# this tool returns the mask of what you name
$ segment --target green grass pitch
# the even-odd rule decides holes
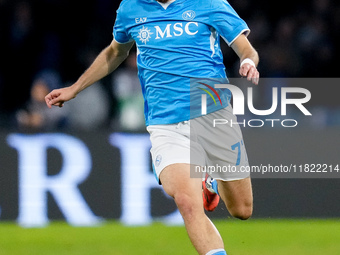
[[[109,221],[98,227],[86,227],[74,228],[62,222],[55,222],[44,228],[23,229],[12,223],[0,223],[0,255],[62,255],[66,254],[79,255],[135,255],[174,255],[184,255],[196,254],[188,239],[184,226],[166,226],[160,223],[155,223],[149,226],[141,227],[126,227],[115,221]],[[340,220],[263,220],[253,219],[246,221],[228,219],[224,220],[213,220],[223,237],[228,255],[318,255],[322,254],[333,255],[340,255]]]

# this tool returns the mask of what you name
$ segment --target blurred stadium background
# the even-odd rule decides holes
[[[112,28],[120,1],[106,0],[73,1],[59,0],[0,0],[0,254],[195,254],[186,235],[181,219],[172,200],[165,195],[155,181],[150,166],[149,141],[144,129],[141,92],[138,84],[134,52],[116,72],[91,87],[62,109],[47,110],[42,99],[49,90],[73,83],[97,55],[112,39]],[[279,127],[243,128],[250,161],[252,165],[325,164],[334,166],[339,165],[340,134],[339,65],[340,2],[328,0],[300,0],[293,2],[229,0],[232,5],[251,28],[250,39],[261,58],[259,69],[262,77],[283,80],[287,78],[301,79],[303,86],[311,91],[312,99],[308,106],[314,116],[306,120],[293,111],[292,116],[299,119],[299,127],[289,130]],[[209,215],[216,223],[225,239],[228,254],[340,254],[339,238],[340,195],[339,188],[340,172],[328,178],[254,178],[254,218],[246,222],[232,220],[222,205]],[[238,77],[237,71],[239,63],[235,54],[223,43],[227,72],[230,77]],[[271,87],[259,85],[257,101],[260,106],[271,100]],[[311,80],[316,81],[310,87],[306,86]]]

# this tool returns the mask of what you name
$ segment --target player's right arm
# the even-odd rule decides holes
[[[52,91],[45,97],[45,101],[48,107],[57,106],[62,107],[65,102],[75,98],[77,94],[94,83],[106,76],[116,69],[127,57],[131,48],[135,42],[131,42],[124,44],[120,44],[114,40],[113,40],[110,45],[105,48],[96,58],[90,66],[79,78],[74,84],[68,87],[57,89]]]

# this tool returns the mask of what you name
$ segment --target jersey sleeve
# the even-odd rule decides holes
[[[127,43],[131,41],[132,41],[126,30],[126,26],[127,26],[124,22],[124,20],[127,20],[126,18],[124,19],[124,13],[122,10],[122,6],[120,6],[120,7],[117,11],[117,13],[115,23],[113,28],[113,32],[114,40],[121,44]]]
[[[230,46],[239,35],[243,34],[248,35],[250,31],[245,21],[239,17],[239,16],[236,12],[226,0],[214,0],[211,7],[210,22],[211,24],[226,42]]]

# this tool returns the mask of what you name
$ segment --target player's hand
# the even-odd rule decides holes
[[[260,76],[258,71],[257,68],[252,65],[248,63],[244,63],[240,68],[239,71],[240,75],[244,77],[247,77],[247,80],[251,81],[253,84],[258,85],[259,81],[259,76]]]
[[[52,91],[47,95],[45,97],[45,101],[48,107],[50,108],[53,106],[63,107],[64,103],[65,102],[70,100],[76,97],[77,94],[74,88],[72,87],[73,86],[64,88],[58,89],[56,89]]]

